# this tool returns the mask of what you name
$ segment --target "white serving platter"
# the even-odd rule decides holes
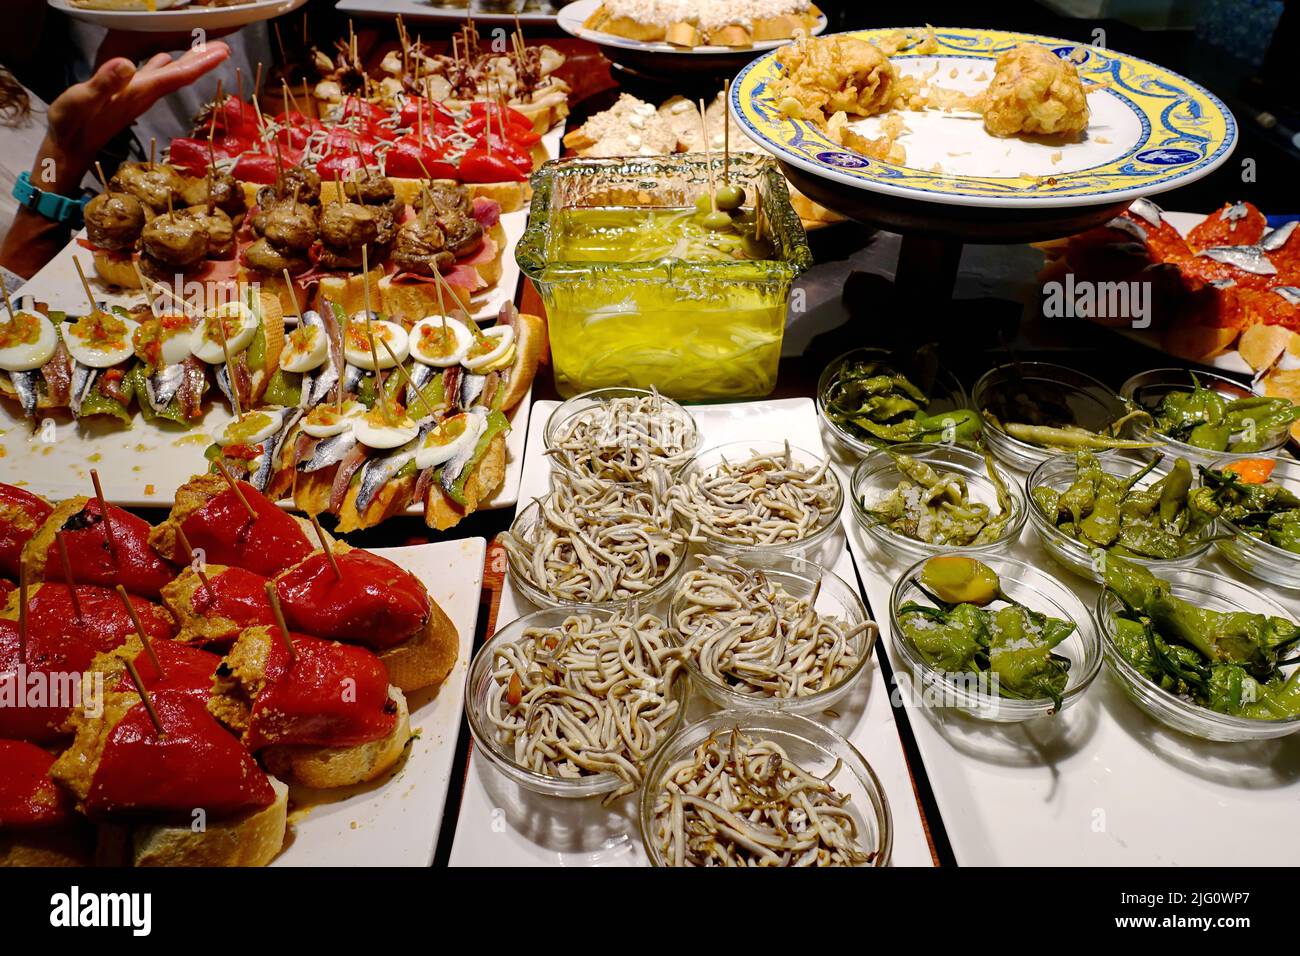
[[[255,22],[274,18],[290,12],[303,5],[307,0],[256,0],[232,6],[215,6],[207,7],[191,5],[165,10],[99,10],[80,7],[67,0],[47,0],[50,7],[76,19],[110,29],[143,32],[189,31],[195,29],[215,30],[240,27]]]
[[[290,833],[286,847],[271,865],[280,866],[431,866],[437,845],[461,724],[465,678],[479,612],[486,542],[480,537],[412,546],[374,550],[418,577],[455,626],[459,637],[459,655],[452,672],[438,689],[408,694],[411,727],[416,736],[398,768],[379,781],[357,787],[323,791],[292,788],[290,796]]]
[[[1212,743],[1174,732],[1137,709],[1105,666],[1079,702],[1055,717],[1013,725],[996,725],[967,718],[955,711],[923,706],[911,693],[902,695],[942,820],[929,820],[935,830],[942,824],[960,866],[1261,866],[1294,864],[1295,844],[1286,834],[1300,805],[1300,747],[1296,738],[1244,744]],[[894,648],[888,613],[890,589],[911,561],[895,559],[873,543],[846,509],[844,521],[857,567],[896,676],[907,674]],[[1067,584],[1089,608],[1095,607],[1099,587],[1052,562],[1029,525],[1007,554],[1046,570]],[[1246,576],[1215,555],[1198,565],[1260,589],[1295,613],[1300,612],[1300,598]],[[841,477],[847,477],[856,462],[840,462]]]
[[[635,794],[604,808],[599,799],[575,800],[546,797],[520,787],[472,751],[450,861],[452,866],[648,866],[638,833]],[[878,659],[874,657],[853,691],[835,707],[839,717],[815,716],[851,740],[879,776],[892,813],[894,866],[931,866],[932,860],[890,704],[890,691],[881,675]],[[813,403],[808,398],[690,407],[703,435],[704,447],[745,439],[762,440],[786,434],[809,451],[822,452]],[[543,429],[557,402],[538,402],[529,430],[520,500],[528,501],[549,491],[550,463],[543,453]],[[497,618],[498,628],[533,609],[506,581]],[[841,536],[834,537],[829,549],[838,555],[831,568],[848,582],[854,581],[852,564]],[[710,709],[694,703],[690,717]]]
[[[130,428],[104,423],[79,424],[65,412],[47,418],[49,424],[34,431],[14,402],[0,402],[0,480],[25,486],[49,496],[62,497],[87,493],[90,467],[98,470],[106,496],[117,504],[130,507],[169,506],[176,489],[196,473],[207,469],[202,454],[212,435],[233,417],[223,402],[211,402],[202,423],[192,430],[145,422],[137,411]],[[72,258],[76,255],[88,275],[93,272],[90,253],[73,241],[18,291],[18,298],[47,302],[52,310],[79,312],[88,307]],[[494,318],[503,304],[518,295],[520,272],[513,253],[527,223],[526,209],[500,216],[507,238],[501,279],[474,299],[474,318]],[[506,472],[501,487],[480,505],[481,510],[512,507],[518,499],[524,444],[532,397],[531,389],[509,415],[512,428],[506,438],[507,452]],[[97,298],[109,306],[142,304],[144,294],[113,292],[94,278],[90,281]],[[407,514],[422,515],[423,507],[413,506]]]
[[[663,41],[643,41],[589,28],[584,25],[586,20],[600,7],[602,0],[575,0],[560,9],[555,18],[560,27],[573,36],[607,47],[649,53],[660,53],[669,55],[704,56],[735,55],[741,58],[774,49],[790,42],[789,38],[759,41],[745,47],[714,45],[702,45],[694,47],[677,46]],[[824,32],[828,24],[827,18],[823,13],[811,31],[814,36]]]
[[[340,0],[335,9],[339,12],[363,17],[392,18],[399,16],[408,21],[465,22],[470,16],[478,24],[513,26],[517,16],[519,23],[525,26],[555,24],[556,16],[551,3],[530,4],[548,9],[522,9],[518,14],[501,11],[500,6],[523,6],[518,0],[511,4],[496,4],[496,8],[479,0],[465,0],[459,4],[433,2],[429,0]]]

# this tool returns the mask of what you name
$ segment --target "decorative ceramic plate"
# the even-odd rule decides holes
[[[143,32],[189,31],[194,29],[215,30],[232,28],[280,16],[299,8],[307,0],[254,0],[229,6],[202,6],[193,4],[162,10],[117,10],[93,9],[76,6],[69,0],[48,0],[49,6],[79,20],[110,29]]]
[[[813,123],[785,116],[768,86],[780,74],[777,52],[751,62],[732,83],[730,109],[747,134],[779,159],[838,185],[935,203],[989,207],[1085,206],[1120,202],[1168,190],[1207,175],[1226,160],[1235,146],[1238,131],[1232,114],[1220,100],[1199,85],[1164,68],[1126,54],[1037,35],[974,29],[937,29],[938,53],[914,54],[905,47],[890,59],[903,75],[930,75],[935,86],[975,95],[988,87],[998,55],[1022,43],[1044,44],[1060,57],[1075,57],[1081,79],[1095,88],[1087,95],[1092,118],[1085,136],[1075,144],[989,136],[975,112],[901,111],[908,132],[897,140],[907,152],[907,166],[884,162],[844,149]],[[850,127],[866,137],[880,136],[881,116],[852,121]],[[874,29],[847,34],[867,40],[881,39],[896,29]]]
[[[600,6],[602,0],[576,0],[559,10],[556,19],[559,26],[570,34],[606,47],[652,53],[717,56],[730,54],[742,57],[760,52],[772,50],[790,42],[789,38],[760,41],[746,47],[707,45],[688,47],[676,46],[663,41],[646,42],[587,28],[583,24]],[[823,32],[829,23],[823,13],[811,32],[815,35]]]

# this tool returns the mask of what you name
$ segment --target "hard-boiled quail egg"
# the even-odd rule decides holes
[[[301,324],[287,336],[279,359],[279,367],[286,372],[297,373],[307,373],[323,365],[329,357],[328,339],[324,330],[320,325]]]
[[[246,413],[230,422],[213,434],[214,443],[224,448],[232,445],[243,445],[254,446],[266,441],[277,433],[283,425],[284,408],[267,407]]]
[[[409,356],[408,336],[401,324],[373,318],[368,324],[364,313],[359,313],[348,322],[344,342],[344,353],[347,362],[359,368],[370,371],[374,371],[376,357],[380,369],[392,368],[396,363],[381,343],[381,338],[387,343],[398,363],[404,361]],[[374,334],[375,346],[372,354],[370,342],[370,334]]]
[[[410,334],[410,354],[419,362],[431,366],[444,368],[460,364],[474,345],[474,339],[468,327],[457,319],[443,316],[426,316],[413,327]]]
[[[154,318],[146,319],[139,324],[132,337],[134,352],[144,362],[155,369],[183,362],[190,354],[192,322],[187,315],[176,313],[164,313]]]
[[[138,323],[129,318],[97,310],[89,315],[81,317],[65,325],[63,329],[64,340],[69,354],[80,364],[95,368],[107,368],[123,362],[133,354],[133,337]]]
[[[52,322],[44,316],[36,313],[19,311],[6,322],[0,322],[0,370],[11,372],[30,371],[41,367],[51,358],[57,346],[58,337]]]
[[[381,450],[396,448],[409,442],[419,434],[419,426],[399,409],[390,409],[386,418],[383,408],[377,404],[372,410],[351,420],[354,434],[358,441],[369,448]]]
[[[233,356],[249,347],[257,331],[259,320],[250,308],[242,302],[229,302],[210,310],[200,319],[191,336],[191,352],[203,362],[214,365],[224,362],[226,351]],[[227,349],[223,350],[222,338],[223,330]]]
[[[509,326],[495,326],[482,332],[480,339],[476,340],[463,361],[464,366],[472,371],[479,372],[494,370],[503,367],[513,360],[513,350],[515,338],[513,328]]]
[[[484,416],[463,412],[449,417],[427,433],[416,452],[415,461],[417,469],[422,470],[440,465],[472,449],[477,442],[485,425]]]
[[[302,421],[301,429],[306,434],[314,438],[322,439],[338,435],[352,428],[354,419],[366,414],[366,407],[355,400],[348,400],[343,403],[341,410],[334,402],[319,405],[312,409]]]

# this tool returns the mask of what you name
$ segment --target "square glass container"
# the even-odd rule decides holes
[[[709,190],[709,168],[702,154],[679,154],[671,157],[571,158],[546,163],[532,177],[533,196],[529,224],[515,254],[521,268],[537,285],[547,312],[557,390],[565,397],[601,387],[655,388],[677,400],[739,399],[766,396],[774,387],[792,282],[812,261],[803,227],[790,202],[785,180],[771,157],[735,153],[727,166],[730,182],[745,189],[747,208],[759,201],[764,235],[774,249],[770,259],[704,259],[683,248],[681,254],[637,261],[581,261],[562,258],[565,223],[571,210],[613,208],[669,210],[689,208]],[[710,157],[716,183],[723,182],[723,156]]]

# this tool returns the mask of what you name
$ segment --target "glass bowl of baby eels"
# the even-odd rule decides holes
[[[1202,485],[1213,489],[1214,497],[1221,509],[1218,519],[1220,531],[1232,536],[1217,540],[1216,547],[1225,558],[1252,576],[1287,589],[1300,589],[1300,463],[1293,459],[1255,456],[1232,456],[1219,459],[1213,467],[1202,469]]]
[[[924,347],[909,355],[876,348],[857,348],[836,358],[824,369],[817,386],[816,405],[823,427],[845,448],[858,455],[868,455],[880,447],[915,442],[977,443],[981,426],[959,381],[938,363],[934,348]]]
[[[1003,556],[950,554],[925,558],[905,571],[892,590],[889,606],[895,647],[916,679],[926,706],[956,709],[978,719],[1007,723],[1054,715],[1075,703],[1095,678],[1102,663],[1101,645],[1088,610],[1070,588],[1031,564]]]
[[[840,701],[866,671],[877,633],[854,587],[827,569],[803,559],[774,556],[723,557],[714,555],[695,555],[679,580],[670,605],[669,619],[671,638],[687,650],[686,666],[697,690],[723,709],[784,711],[807,714],[819,713]]]
[[[609,801],[636,790],[651,755],[676,732],[683,722],[689,691],[680,649],[673,644],[662,621],[650,614],[552,608],[531,613],[500,628],[473,657],[467,678],[466,713],[478,751],[510,779],[531,790],[552,796],[578,798],[602,795]]]
[[[912,443],[879,449],[858,464],[849,483],[855,520],[886,554],[899,554],[912,561],[929,555],[959,550],[974,552],[1002,550],[1018,540],[1027,518],[1026,498],[1019,482],[1012,479],[987,455],[957,445]]]
[[[796,714],[721,711],[685,727],[662,747],[647,769],[639,803],[640,832],[647,856],[653,866],[886,866],[890,863],[893,833],[889,806],[879,779],[858,750],[843,736],[813,720]]]
[[[977,381],[972,393],[975,408],[982,418],[984,441],[996,457],[1010,468],[1028,472],[1053,455],[1081,449],[1101,453],[1120,448],[1138,449],[1160,443],[1120,437],[1132,411],[1112,389],[1090,376],[1067,367],[1041,362],[1016,362],[992,368]]]
[[[1201,487],[1199,474],[1187,459],[1167,455],[1152,459],[1123,454],[1098,457],[1086,451],[1049,459],[1037,467],[1027,479],[1030,521],[1047,551],[1064,566],[1094,581],[1100,581],[1099,554],[1114,554],[1156,569],[1193,566],[1204,558],[1214,544],[1217,507],[1209,491]]]
[[[1180,732],[1212,741],[1238,742],[1283,737],[1300,729],[1300,627],[1284,607],[1259,591],[1216,573],[1198,569],[1177,569],[1155,572],[1121,559],[1109,559],[1105,567],[1105,589],[1097,600],[1096,615],[1104,638],[1106,662],[1134,702],[1151,717]]]
[[[669,476],[659,469],[646,484],[631,484],[576,477],[559,470],[552,475],[552,491],[521,509],[501,540],[507,555],[510,582],[535,607],[591,607],[615,609],[635,603],[649,611],[670,593],[683,568],[689,545],[685,534],[673,526],[673,518],[666,499]]]
[[[841,484],[830,464],[830,459],[780,441],[733,441],[703,451],[681,472],[678,483],[667,491],[676,526],[693,542],[722,555],[781,554],[809,557],[817,555],[827,539],[837,531],[844,496]]]
[[[653,390],[612,387],[582,393],[557,406],[547,421],[544,431],[545,452],[556,467],[581,477],[590,477],[619,482],[645,482],[650,467],[658,463],[674,474],[687,464],[699,448],[701,436],[694,419],[684,407]]]
[[[1160,368],[1130,377],[1121,388],[1121,395],[1135,407],[1148,413],[1132,420],[1129,431],[1136,438],[1159,442],[1172,452],[1188,458],[1195,464],[1210,465],[1225,454],[1271,453],[1286,444],[1291,424],[1300,416],[1300,409],[1285,398],[1258,396],[1249,387],[1223,375],[1180,368]]]

